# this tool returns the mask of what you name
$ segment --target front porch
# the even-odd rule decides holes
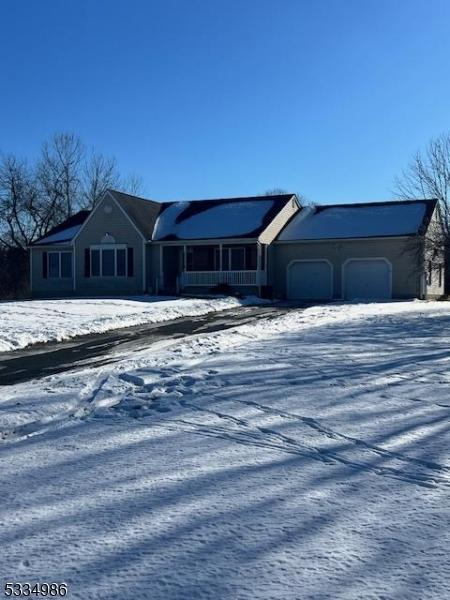
[[[210,287],[214,287],[218,285],[225,284],[232,286],[258,286],[266,285],[267,281],[266,272],[261,270],[240,270],[236,271],[185,271],[180,274],[180,289],[193,286]]]
[[[162,289],[179,292],[191,287],[204,288],[214,288],[220,285],[228,285],[232,287],[259,287],[267,285],[266,257],[267,247],[258,243],[227,243],[166,244],[161,246],[161,275]]]

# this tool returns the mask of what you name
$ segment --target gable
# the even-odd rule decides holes
[[[108,190],[107,194],[113,197],[126,213],[135,226],[142,234],[146,240],[150,240],[152,236],[156,220],[163,205],[155,201],[134,196],[114,190]]]
[[[98,203],[75,238],[77,245],[86,246],[104,243],[106,239],[118,244],[141,244],[143,239],[142,235],[134,224],[118,203],[109,195],[107,193]]]

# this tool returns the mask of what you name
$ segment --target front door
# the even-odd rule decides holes
[[[163,290],[167,293],[176,293],[177,289],[177,279],[181,272],[182,247],[177,246],[163,246]]]

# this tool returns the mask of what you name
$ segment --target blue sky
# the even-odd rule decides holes
[[[123,172],[135,172],[143,177],[146,195],[159,200],[256,194],[275,187],[296,191],[320,203],[349,202],[391,198],[394,179],[417,149],[425,146],[429,138],[450,129],[450,1],[438,0],[3,0],[0,5],[1,36],[0,151],[33,157],[44,138],[57,131],[72,131],[102,152],[116,156]]]

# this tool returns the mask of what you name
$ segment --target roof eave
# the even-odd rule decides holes
[[[377,239],[377,240],[392,239],[405,239],[415,237],[419,237],[422,235],[419,231],[414,233],[399,234],[387,235],[378,235],[358,237],[350,237],[328,238],[301,239],[285,240],[275,240],[274,243],[277,244],[308,243],[321,242],[335,242],[358,241],[372,240]]]
[[[204,244],[215,244],[232,242],[241,243],[250,243],[258,241],[259,236],[254,237],[245,237],[223,238],[206,238],[165,240],[166,239],[156,240],[147,240],[147,243],[159,244],[174,245],[181,245]]]

